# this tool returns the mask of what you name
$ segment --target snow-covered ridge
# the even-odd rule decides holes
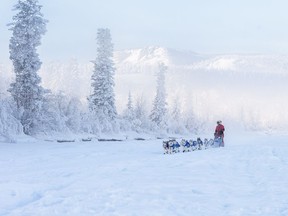
[[[268,74],[266,73],[280,74],[285,75],[283,74],[288,74],[288,56],[280,55],[220,55],[218,56],[212,57],[196,63],[196,64],[192,65],[191,69],[217,70],[228,71],[233,71],[245,73],[263,73]]]
[[[168,55],[167,57],[168,52],[166,48],[156,47],[146,47],[148,48],[140,49],[136,49],[120,51],[116,51],[114,55],[116,63],[133,63],[137,62],[150,63],[155,63],[155,61],[163,61],[164,63],[168,63]]]
[[[121,64],[129,63],[132,64],[138,63],[143,64],[158,64],[158,62],[162,62],[168,65],[188,65],[203,59],[203,57],[193,52],[189,51],[180,51],[173,49],[161,47],[150,46],[142,49],[133,49],[129,50],[115,51],[114,55],[116,63]]]
[[[185,70],[194,71],[208,71],[234,72],[246,74],[254,73],[261,74],[269,74],[288,75],[288,55],[239,54],[200,54],[186,50],[179,50],[156,46],[151,46],[143,48],[124,50],[119,50],[114,52],[114,60],[116,69],[118,74],[127,73],[131,74],[136,73],[146,73],[153,72],[158,69],[158,64],[162,62],[167,65],[170,69],[177,68],[177,71]],[[61,68],[58,72],[62,73],[62,68],[71,65],[71,62],[79,64],[76,59],[72,59],[68,62],[53,61],[47,62],[43,61],[43,64],[41,70],[51,69],[56,70]],[[1,80],[7,79],[11,74],[12,69],[11,65],[5,65],[0,63],[0,76]],[[85,70],[85,72],[92,70],[92,64],[88,59],[86,63],[81,63],[81,71]]]
[[[179,69],[183,68],[183,69],[211,71],[216,71],[246,73],[251,73],[280,74],[284,75],[288,74],[288,55],[263,55],[257,54],[253,55],[249,54],[204,55],[189,51],[183,51],[161,47],[154,47],[150,46],[142,49],[133,49],[129,50],[115,51],[114,56],[116,65],[119,73],[134,73],[146,71],[144,67],[147,67],[147,70],[151,70],[151,67],[156,67],[160,61],[171,67],[176,67]]]

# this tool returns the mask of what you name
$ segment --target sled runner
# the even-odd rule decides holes
[[[215,137],[214,140],[214,147],[224,147],[224,145],[222,137]]]
[[[182,138],[181,143],[183,150],[181,151],[185,152],[189,152],[191,148],[191,143],[187,140],[183,139]]]

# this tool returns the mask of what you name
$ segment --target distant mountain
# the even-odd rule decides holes
[[[162,47],[154,47],[150,46],[152,47],[147,47],[142,49],[138,49],[118,51],[115,52],[114,55],[116,63],[127,64],[135,64],[136,62],[141,64],[152,65],[158,64],[158,62],[162,62],[168,65],[190,65],[201,60],[205,59],[204,57],[200,55],[190,51],[179,51],[174,49],[170,49]]]
[[[180,68],[193,70],[216,71],[230,71],[246,73],[261,73],[284,74],[288,74],[288,55],[262,55],[258,54],[252,55],[239,54],[215,55],[203,55],[188,51],[182,51],[160,47],[148,47],[141,49],[137,49],[118,51],[114,52],[114,58],[119,73],[133,73],[146,72],[155,67],[160,61],[173,68]]]
[[[198,62],[206,59],[205,57],[190,51],[179,51],[174,49],[170,49],[161,47],[154,47],[150,46],[152,47],[147,47],[142,49],[138,49],[118,51],[114,52],[114,57],[116,65],[117,71],[119,73],[137,73],[146,72],[144,73],[155,72],[158,65],[161,61],[169,67],[173,66],[174,67],[178,66],[183,67],[190,66]]]
[[[288,56],[280,55],[216,55],[218,56],[211,57],[202,61],[198,62],[191,67],[191,69],[216,70],[229,71],[233,71],[247,73],[259,73],[284,74],[288,75]]]

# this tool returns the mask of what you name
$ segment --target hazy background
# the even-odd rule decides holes
[[[44,36],[39,50],[42,60],[61,59],[67,59],[74,57],[82,61],[88,61],[95,58],[96,44],[95,40],[97,28],[102,27],[110,28],[116,50],[136,48],[142,48],[148,46],[160,46],[184,50],[190,50],[201,53],[249,53],[288,54],[288,30],[287,26],[288,18],[288,1],[282,0],[200,0],[173,0],[169,1],[163,0],[147,0],[143,1],[131,0],[84,0],[80,1],[62,0],[39,0],[40,4],[43,5],[43,12],[45,19],[49,20],[47,27],[48,32]],[[18,2],[15,0],[1,0],[0,7],[0,61],[5,62],[9,60],[8,46],[11,33],[5,25],[12,21],[12,16],[16,14],[11,8]]]
[[[134,102],[143,96],[149,112],[155,95],[156,83],[156,74],[159,62],[164,62],[169,68],[166,79],[169,110],[178,102],[182,110],[192,110],[198,117],[214,126],[216,120],[221,119],[228,125],[228,121],[236,122],[236,129],[243,123],[250,128],[277,129],[288,129],[288,101],[287,97],[288,63],[288,1],[280,0],[204,0],[200,1],[190,0],[167,1],[161,0],[132,1],[92,0],[73,1],[67,0],[39,0],[45,19],[49,20],[46,33],[42,39],[42,44],[39,48],[40,57],[43,63],[40,73],[43,86],[55,92],[63,91],[67,94],[80,98],[83,103],[87,102],[86,98],[90,93],[91,76],[93,68],[91,62],[96,56],[96,37],[97,29],[103,27],[110,28],[115,49],[114,59],[117,70],[115,77],[115,92],[117,109],[121,114],[127,103],[128,93],[131,92]],[[9,41],[11,34],[7,26],[17,11],[11,11],[17,0],[0,0],[0,92],[6,92],[13,79],[13,71],[9,57]]]

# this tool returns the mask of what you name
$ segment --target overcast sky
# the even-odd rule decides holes
[[[39,0],[45,19],[49,20],[47,27],[47,33],[43,36],[42,44],[39,48],[40,58],[46,60],[77,58],[83,60],[88,60],[94,59],[96,51],[96,36],[97,28],[106,27],[110,29],[115,50],[138,48],[149,46],[161,46],[183,50],[189,50],[200,53],[254,53],[277,54],[288,54],[288,0],[140,0]],[[18,0],[0,0],[0,12],[1,16],[0,23],[0,63],[9,59],[9,52],[8,47],[12,31],[8,31],[6,24],[12,21],[12,17],[16,12],[12,11],[12,7]]]

